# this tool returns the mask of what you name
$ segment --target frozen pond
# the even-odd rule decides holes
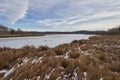
[[[77,34],[55,34],[53,35],[40,36],[34,37],[20,37],[6,38],[0,38],[0,47],[6,47],[15,48],[19,48],[23,47],[27,45],[38,47],[41,46],[45,46],[54,47],[64,43],[69,43],[73,41],[74,40],[87,39],[91,36],[93,35],[89,35]]]

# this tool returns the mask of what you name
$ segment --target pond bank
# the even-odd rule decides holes
[[[79,80],[83,79],[92,80],[120,80],[120,36],[92,36],[94,37],[90,37],[89,40],[76,40],[69,44],[65,44],[57,46],[54,48],[49,48],[45,46],[43,47],[36,48],[32,46],[27,46],[20,49],[2,48],[0,48],[0,78],[3,80],[11,80],[9,79],[18,80],[22,80],[26,79],[35,80],[64,80]]]

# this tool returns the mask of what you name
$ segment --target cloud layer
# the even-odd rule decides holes
[[[46,26],[51,26],[49,25],[56,26],[57,27],[58,25],[58,27],[62,25],[70,25],[68,26],[73,25],[74,25],[81,22],[86,22],[90,20],[97,20],[105,18],[107,18],[115,16],[120,15],[120,11],[113,11],[109,12],[104,12],[90,16],[87,16],[81,17],[81,15],[79,15],[67,18],[68,19],[48,19],[37,21],[35,22],[43,26],[45,25]]]
[[[120,21],[120,1],[118,0],[0,0],[0,21],[5,20],[6,20],[9,22],[18,26],[24,26],[21,28],[24,28],[26,26],[35,26],[39,29],[44,30],[47,28],[47,30],[72,30],[89,29],[93,29],[91,30],[98,29],[106,29],[114,25],[115,26],[116,24],[117,26]]]
[[[28,8],[28,0],[1,0],[0,3],[0,16],[3,16],[9,20],[7,21],[13,24],[19,20],[20,19],[24,18],[27,12]]]
[[[120,17],[120,1],[116,0],[108,0],[110,1],[106,0],[65,0],[65,1],[62,5],[60,2],[60,4],[56,6],[56,8],[53,7],[53,9],[56,11],[51,12],[55,15],[57,15],[57,18],[52,19],[48,17],[48,19],[45,19],[36,21],[36,23],[40,24],[42,26],[51,26],[54,28],[52,29],[57,28],[59,29],[61,27],[71,29],[71,27],[75,29],[76,28],[77,28],[77,30],[79,25],[79,29],[85,29],[87,28],[80,28],[83,26],[83,22],[86,26],[90,27],[88,29],[92,28],[88,24],[89,22],[94,22],[96,25],[96,21],[101,22],[98,25],[102,22],[106,22],[108,19],[109,21],[112,20],[113,22],[113,17],[116,21],[115,17],[116,18]],[[49,4],[47,7],[49,8]],[[53,4],[55,5],[54,1]],[[105,27],[107,23],[108,24],[107,22],[105,25]],[[111,25],[107,26],[108,27]],[[94,23],[90,23],[92,24]],[[94,27],[95,29],[95,26]]]

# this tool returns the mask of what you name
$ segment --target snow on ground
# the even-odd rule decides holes
[[[46,73],[45,80],[49,80],[51,75],[55,70],[56,69],[52,69],[50,73],[47,75]]]
[[[0,38],[0,47],[5,47],[3,46],[7,47],[16,48],[20,48],[27,45],[33,46],[32,45],[36,47],[43,46],[45,46],[54,47],[64,43],[69,43],[73,41],[74,40],[87,39],[91,36],[93,35],[89,35],[77,34],[55,34],[53,35],[40,36],[34,37],[21,37],[7,38]],[[19,41],[20,43],[18,46]]]
[[[83,76],[82,80],[87,80],[87,72],[83,72]]]
[[[8,71],[6,70],[1,70],[0,73],[6,73]]]
[[[104,80],[104,78],[100,78],[99,80]]]
[[[37,60],[37,58],[33,59],[31,63],[33,64],[34,63],[41,62],[41,61],[43,57],[39,57]]]
[[[65,58],[67,58],[65,59],[69,58],[69,56],[70,50],[67,52],[66,53],[64,57]]]
[[[4,78],[11,74],[13,71],[14,73],[15,68],[13,67],[9,70],[2,70],[1,69],[0,74],[3,73],[4,73],[4,77],[3,75]],[[12,80],[11,78],[10,80]]]
[[[109,46],[112,48],[120,48],[120,45],[111,45],[113,46]]]
[[[26,57],[22,59],[23,62],[19,65],[23,65],[29,61],[30,60]]]
[[[14,73],[14,68],[12,68],[6,72],[4,76],[4,78],[11,74],[13,71]]]
[[[63,57],[63,55],[58,55],[54,57],[57,57],[55,58]]]
[[[59,77],[55,80],[61,80],[61,77]]]
[[[71,74],[70,72],[69,74],[65,74],[63,79],[66,80],[67,80],[67,77],[68,79]]]
[[[85,51],[82,50],[81,47],[82,46],[78,47],[78,53],[82,53],[84,55],[91,55],[95,52],[93,51],[95,50],[89,49]],[[86,45],[81,45],[84,46]]]
[[[78,70],[76,68],[73,73],[74,77],[73,75],[73,80],[78,80],[78,75],[76,71]]]
[[[40,80],[40,76],[39,77],[38,75],[37,80]]]

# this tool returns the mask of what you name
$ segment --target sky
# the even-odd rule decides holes
[[[69,31],[88,30],[106,30],[110,28],[118,26],[120,23],[120,0],[0,0],[0,24],[16,29],[19,28],[23,30],[30,31]]]

